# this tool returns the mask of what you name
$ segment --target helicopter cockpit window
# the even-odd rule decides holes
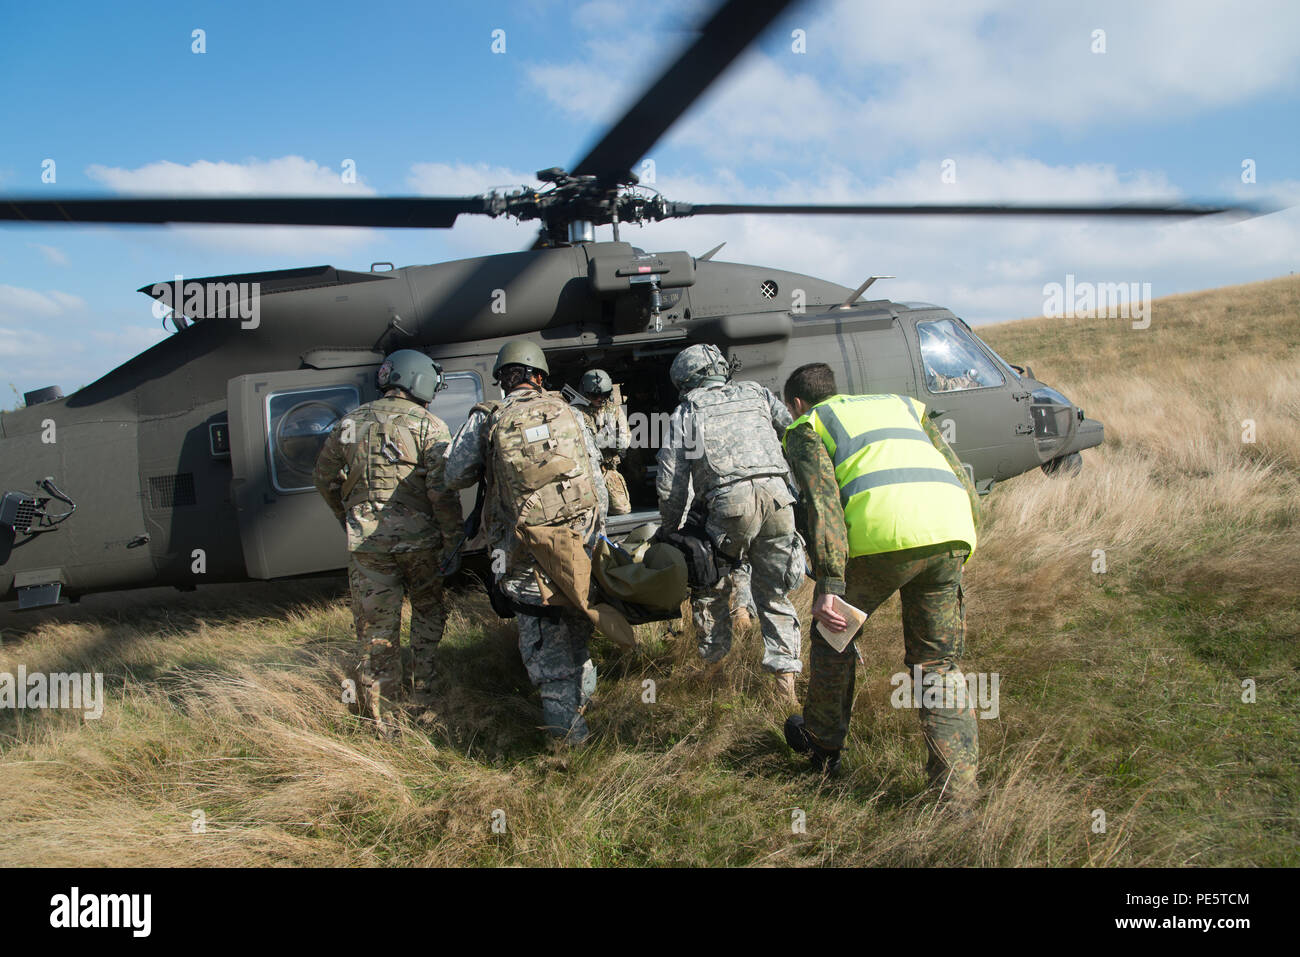
[[[473,372],[449,372],[444,374],[446,388],[437,392],[427,408],[446,423],[453,435],[466,420],[470,410],[476,404],[482,401],[483,393],[482,385],[478,375]]]
[[[315,463],[325,439],[337,420],[360,404],[357,388],[351,386],[335,386],[273,393],[267,397],[267,421],[272,485],[279,492],[314,490],[312,475]]]
[[[933,393],[939,393],[999,386],[1005,381],[1003,374],[953,319],[917,323],[917,329],[927,388]]]

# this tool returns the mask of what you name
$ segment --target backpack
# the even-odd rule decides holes
[[[511,396],[501,402],[475,406],[489,412],[491,424],[488,443],[488,464],[498,500],[519,526],[545,525],[572,519],[599,507],[583,430],[576,411],[558,393],[538,392]]]

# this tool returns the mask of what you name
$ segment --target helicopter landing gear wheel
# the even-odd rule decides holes
[[[1081,453],[1075,452],[1051,460],[1041,466],[1042,471],[1048,475],[1075,475],[1081,471],[1083,463]]]

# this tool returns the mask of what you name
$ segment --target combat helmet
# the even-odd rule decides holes
[[[612,394],[613,386],[612,380],[608,373],[601,369],[592,369],[585,372],[580,381],[579,390],[585,397],[607,397]]]
[[[498,353],[492,372],[493,380],[499,380],[501,368],[510,365],[520,365],[540,371],[549,376],[549,368],[542,348],[531,340],[521,339],[508,342],[502,346]]]
[[[669,372],[670,379],[681,394],[708,382],[725,383],[730,377],[730,366],[719,348],[709,343],[691,345],[678,354],[671,365]]]
[[[433,399],[435,393],[446,386],[440,365],[419,351],[403,348],[387,356],[377,371],[376,382],[381,391],[396,387],[403,389],[419,402],[427,403]]]

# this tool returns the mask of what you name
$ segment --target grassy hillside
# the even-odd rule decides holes
[[[627,865],[898,864],[1170,865],[1300,864],[1300,708],[1300,279],[1282,280],[1157,300],[1150,329],[1134,331],[1126,320],[1026,320],[978,330],[1010,361],[1024,363],[1107,425],[1107,444],[1086,454],[1083,474],[1065,480],[1030,474],[994,488],[982,548],[967,568],[968,670],[1001,674],[1001,715],[980,722],[984,798],[972,820],[943,815],[921,799],[923,751],[914,714],[889,707],[889,676],[903,667],[897,599],[869,622],[846,774],[831,783],[810,777],[784,747],[754,634],[744,637],[715,681],[700,675],[690,634],[650,629],[637,656],[596,641],[602,683],[590,714],[594,743],[578,754],[553,754],[536,728],[541,709],[518,660],[512,624],[498,622],[477,594],[456,594],[443,651],[444,699],[436,725],[410,726],[398,744],[377,742],[349,716],[337,692],[354,648],[340,582],[95,599],[46,617],[1,617],[0,671],[104,670],[111,698],[99,722],[59,713],[0,712],[0,864],[435,864]],[[1242,442],[1243,419],[1254,419],[1256,442]],[[1256,703],[1243,703],[1243,680],[1254,681]],[[644,681],[655,681],[657,702],[643,702]],[[1105,833],[1094,832],[1095,810],[1106,812]],[[492,830],[496,810],[505,811],[505,833]],[[1106,571],[1094,572],[1096,549],[1105,550]],[[795,812],[806,815],[806,832],[793,833]]]

